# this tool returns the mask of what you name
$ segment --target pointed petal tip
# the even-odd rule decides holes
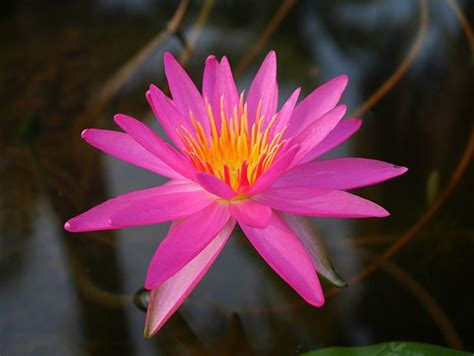
[[[71,230],[71,226],[68,220],[64,225],[64,229],[69,232],[74,232]]]
[[[79,227],[76,218],[73,218],[69,220],[64,224],[64,229],[67,231],[72,233],[83,232],[87,231],[80,228],[80,219],[79,222]]]
[[[143,124],[141,121],[130,116],[124,114],[118,113],[120,114],[115,114],[113,117],[114,121],[117,125],[123,129],[124,129],[124,125],[126,128],[129,124],[137,122]]]
[[[315,307],[319,308],[324,306],[325,302],[325,298],[323,293],[322,292],[318,293],[319,292],[314,292],[313,295],[307,296],[309,297],[304,298],[306,302]]]
[[[328,82],[327,83],[331,85],[329,87],[333,90],[338,92],[339,94],[339,100],[345,90],[346,89],[349,82],[349,78],[348,75],[343,74],[345,75],[340,75],[335,77]]]
[[[332,285],[338,288],[344,288],[348,287],[348,283],[340,276],[331,264],[331,273],[329,276],[325,276],[321,274],[319,275],[322,277],[328,282]]]
[[[271,50],[267,55],[263,62],[265,62],[269,61],[272,66],[275,66],[275,72],[276,70],[276,65],[277,59],[276,52],[273,50]]]
[[[154,111],[154,98],[157,94],[158,88],[153,84],[151,84],[146,92],[145,96],[149,104]]]
[[[337,89],[341,92],[341,96],[342,94],[346,88],[349,82],[349,78],[348,75],[347,75],[343,74],[345,75],[340,75],[335,77],[328,82],[332,83]]]
[[[165,71],[165,73],[171,69],[177,62],[177,61],[172,53],[167,51],[167,52],[164,53],[163,60]]]
[[[149,92],[151,96],[151,98],[158,99],[161,97],[167,97],[159,87],[158,87],[154,84],[150,84],[149,89],[147,92],[147,97]]]
[[[163,58],[165,69],[165,73],[168,69],[169,70],[172,68],[177,68],[175,67],[176,65],[180,67],[182,66],[172,53],[167,51],[167,52],[164,53],[164,60]]]
[[[269,51],[263,60],[261,66],[259,70],[265,65],[268,66],[268,65],[275,70],[276,70],[276,60],[277,60],[275,51],[274,50],[270,50],[272,51]]]
[[[144,333],[144,337],[145,339],[149,339],[151,338],[158,332],[159,328],[160,327],[153,329],[149,323],[146,323],[145,326]]]
[[[341,277],[337,271],[333,268],[332,270],[333,274],[332,279],[330,282],[331,283],[335,286],[339,288],[346,288],[348,287],[348,283]]]
[[[376,203],[369,200],[367,202],[371,205],[369,209],[366,213],[361,216],[357,216],[357,218],[361,217],[362,218],[383,218],[387,217],[391,215],[386,209]]]
[[[325,301],[324,297],[321,299],[319,299],[313,303],[311,304],[314,305],[316,307],[320,308],[324,306],[325,305]]]
[[[339,76],[338,75],[335,79],[339,81],[345,85],[347,85],[349,81],[349,76],[345,74]]]
[[[157,323],[157,320],[154,320],[153,316],[148,315],[151,311],[147,309],[147,316],[144,329],[144,334],[143,334],[145,339],[150,339],[158,333],[165,324],[168,319],[169,318],[163,319]]]
[[[171,52],[167,51],[166,51],[163,56],[163,57],[165,61],[170,60],[175,60],[174,56]]]
[[[89,129],[84,129],[81,133],[81,138],[84,139],[85,139],[86,134]]]
[[[114,121],[118,124],[120,125],[119,123],[124,121],[124,119],[125,115],[121,114],[115,114],[113,117]]]
[[[355,129],[356,132],[361,126],[363,122],[363,120],[355,117],[349,117],[347,120],[353,121],[357,125]]]
[[[401,175],[405,173],[409,170],[407,167],[394,165],[393,168],[398,170],[399,171],[399,175]]]
[[[220,64],[224,64],[223,63],[228,66],[230,66],[228,59],[225,55],[223,56],[222,57],[220,63]]]

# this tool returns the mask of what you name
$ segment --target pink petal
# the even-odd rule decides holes
[[[188,117],[186,117],[176,108],[174,104],[160,89],[153,85],[151,85],[149,90],[146,95],[149,104],[158,120],[166,133],[178,148],[183,146],[182,140],[177,133],[177,131],[182,125],[191,132],[194,130]]]
[[[218,61],[214,55],[209,55],[206,60],[203,76],[203,80],[202,89],[203,98],[207,97],[209,102],[213,102],[215,86],[216,84],[217,72],[219,65]]]
[[[292,162],[294,162],[295,156],[298,152],[300,150],[299,146],[294,146],[287,151],[281,154],[275,161],[256,181],[246,194],[247,196],[251,196],[259,193],[263,191],[272,185],[274,181],[278,179],[282,174],[284,174]]]
[[[317,161],[300,165],[295,167],[284,176],[280,177],[271,187],[290,187],[321,188],[343,190],[353,189],[379,183],[398,176],[406,172],[408,168],[396,166],[389,163],[374,160],[359,158],[341,158],[329,160]]]
[[[158,199],[164,195],[177,194],[185,192],[201,191],[203,194],[207,194],[197,184],[185,181],[171,181],[161,186],[152,188],[128,193],[106,201],[71,219],[65,225],[65,229],[71,232],[81,232],[88,231],[107,230],[119,228],[119,226],[112,224],[111,219],[112,215],[118,211],[131,205],[136,203],[141,204]]]
[[[264,120],[267,121],[272,117],[276,110],[278,100],[278,96],[276,78],[276,55],[274,51],[270,51],[264,60],[255,77],[249,89],[246,102],[247,102],[248,108],[249,128],[255,122],[257,110],[260,100],[262,100],[262,104],[260,114],[260,116],[264,116]]]
[[[145,288],[152,290],[164,282],[180,270],[206,247],[229,220],[230,216],[228,205],[216,202],[208,207],[183,219],[176,227],[172,229],[161,243],[155,253],[149,266],[146,278]]]
[[[231,70],[229,63],[226,57],[224,56],[221,61],[217,73],[216,82],[212,104],[213,109],[217,125],[220,127],[221,119],[221,110],[220,105],[221,97],[224,97],[224,106],[226,117],[232,117],[233,115],[234,107],[238,108],[239,100],[239,96]]]
[[[272,214],[272,210],[267,206],[257,203],[251,200],[239,200],[241,201],[232,202],[230,205],[230,211],[232,215],[238,222],[252,227],[259,228],[264,228],[268,226]]]
[[[346,75],[342,75],[335,78],[324,84],[316,89],[304,99],[301,103],[297,105],[290,119],[290,124],[284,137],[291,137],[299,133],[319,118],[334,108],[339,101],[348,83],[348,78]]]
[[[180,174],[176,172],[168,166],[161,160],[146,150],[132,138],[128,134],[121,132],[97,129],[87,129],[82,132],[81,137],[92,146],[112,156],[124,161],[149,170],[166,177],[175,178],[183,178]]]
[[[189,166],[184,165],[189,161],[172,147],[141,122],[131,117],[121,114],[114,115],[115,122],[136,141],[151,153],[155,155],[170,167],[185,177],[192,177],[193,169]]]
[[[268,190],[252,199],[271,207],[274,209],[294,214],[311,216],[328,217],[356,218],[373,217],[385,217],[390,214],[383,208],[372,202],[349,193],[343,191],[327,189],[305,188],[272,188]]]
[[[292,142],[299,144],[301,148],[295,157],[294,164],[297,164],[310,151],[315,147],[333,130],[343,117],[346,111],[346,105],[340,105],[325,114],[310,125],[297,136],[292,138]]]
[[[235,225],[235,221],[231,219],[202,252],[195,257],[179,271],[155,289],[151,290],[150,301],[147,311],[147,315],[144,334],[148,338],[156,334],[171,316],[182,304],[187,297],[207,272],[210,267],[222,250],[226,243]]]
[[[114,213],[110,218],[112,226],[121,228],[144,225],[155,224],[180,218],[200,211],[214,202],[216,198],[208,193],[198,186],[198,190],[190,191],[180,191],[169,193],[154,197],[145,201],[140,201],[132,203]]]
[[[282,131],[288,124],[290,118],[292,114],[300,93],[301,89],[297,88],[288,99],[284,104],[278,114],[278,116],[274,124],[272,131],[272,138],[276,134]]]
[[[304,158],[299,162],[300,164],[308,162],[322,155],[342,143],[353,135],[360,127],[363,122],[359,119],[354,118],[350,118],[345,120],[341,120],[337,125],[321,142],[308,152]]]
[[[323,276],[337,287],[346,287],[347,283],[343,280],[335,270],[329,258],[322,240],[318,235],[308,219],[304,217],[290,214],[281,213],[277,214],[285,221],[301,242],[312,259],[313,265],[317,272]]]
[[[210,193],[225,199],[233,199],[236,195],[236,194],[231,187],[221,180],[213,175],[205,173],[198,173],[196,176],[197,182],[205,189]]]
[[[206,134],[209,134],[209,123],[203,98],[193,82],[186,72],[176,60],[171,53],[167,52],[164,57],[165,72],[174,103],[179,110],[185,117],[189,117],[189,112],[192,112],[196,120],[200,122],[203,127]]]
[[[310,257],[301,243],[284,221],[276,215],[273,214],[269,224],[265,229],[259,229],[248,226],[244,224],[240,224],[244,232],[254,247],[275,272],[310,304],[319,307],[324,304],[324,296]]]
[[[263,122],[262,127],[266,127],[271,120],[272,118],[275,114],[278,106],[279,94],[279,90],[277,82],[275,82],[275,85],[273,89],[272,95],[270,95],[270,97],[268,101],[268,108],[267,114],[263,114]]]

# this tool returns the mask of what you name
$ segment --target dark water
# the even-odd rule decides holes
[[[473,21],[474,1],[354,0],[289,2],[280,12],[281,24],[271,22],[281,3],[275,2],[227,1],[193,2],[187,9],[177,35],[168,36],[123,82],[104,99],[100,90],[114,74],[164,28],[178,5],[178,1],[126,0],[78,1],[24,1],[3,1],[0,22],[0,121],[0,355],[14,355],[291,354],[331,345],[363,345],[392,340],[411,340],[474,350],[474,228],[473,169],[467,148],[472,135],[474,104],[473,47],[451,4],[458,4],[465,19]],[[365,120],[360,132],[331,156],[365,156],[410,167],[409,173],[399,179],[356,192],[385,206],[393,215],[382,220],[313,219],[341,274],[352,283],[336,295],[329,284],[323,286],[330,296],[324,309],[307,307],[268,267],[237,230],[209,273],[159,334],[149,341],[142,338],[145,314],[134,305],[133,296],[143,285],[147,263],[167,230],[167,224],[118,231],[71,235],[61,228],[66,219],[116,194],[163,183],[162,178],[103,155],[78,139],[83,127],[113,128],[112,115],[120,111],[146,120],[157,129],[143,96],[150,82],[165,86],[161,57],[165,49],[182,55],[184,44],[193,50],[186,52],[187,68],[198,83],[207,54],[227,55],[234,68],[241,68],[237,86],[245,89],[264,54],[270,49],[277,50],[281,101],[300,85],[305,94],[329,78],[344,73],[352,78],[343,101]],[[393,258],[382,260],[375,271],[361,280],[352,278],[402,238],[409,239]],[[271,36],[258,40],[262,32]]]

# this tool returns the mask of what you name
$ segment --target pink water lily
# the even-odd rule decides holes
[[[66,231],[77,232],[114,229],[173,221],[169,232],[157,249],[149,265],[145,286],[151,293],[145,330],[146,337],[155,334],[182,303],[210,267],[226,243],[236,223],[269,266],[309,304],[319,307],[324,304],[324,296],[316,272],[330,278],[331,272],[323,260],[319,245],[314,242],[298,216],[339,217],[355,218],[388,216],[388,212],[377,204],[347,192],[351,189],[378,183],[405,173],[406,169],[383,162],[360,158],[344,158],[325,160],[314,160],[347,139],[360,128],[361,121],[355,118],[343,119],[347,107],[337,104],[348,82],[347,76],[339,76],[321,86],[297,104],[300,89],[295,90],[278,112],[278,87],[276,79],[276,54],[272,51],[266,57],[247,92],[239,95],[226,56],[219,61],[213,55],[206,59],[201,93],[174,57],[168,53],[163,58],[172,100],[153,84],[146,95],[152,110],[172,143],[165,141],[138,120],[121,114],[115,116],[115,121],[124,132],[95,129],[84,130],[82,136],[88,143],[112,156],[170,178],[169,182],[157,187],[128,193],[107,201],[69,220],[65,225]]]

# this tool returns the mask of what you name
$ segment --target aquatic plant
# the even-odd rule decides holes
[[[338,283],[338,278],[319,244],[315,242],[300,216],[359,218],[388,216],[388,211],[376,204],[347,192],[351,189],[378,183],[405,173],[406,168],[379,161],[360,158],[314,160],[343,142],[359,129],[361,122],[356,118],[343,119],[347,106],[338,104],[348,82],[347,76],[336,77],[315,90],[297,105],[300,89],[296,89],[278,111],[278,87],[276,77],[276,54],[272,51],[266,57],[247,92],[238,93],[227,58],[207,57],[201,93],[174,57],[167,52],[164,57],[165,70],[172,98],[168,98],[160,89],[152,85],[146,96],[157,118],[172,143],[163,140],[140,121],[122,114],[115,115],[115,121],[124,132],[95,129],[84,130],[82,136],[88,143],[110,155],[167,177],[171,180],[160,186],[125,194],[105,202],[68,221],[65,230],[76,232],[114,229],[173,221],[169,232],[157,249],[149,265],[145,286],[151,293],[144,336],[154,335],[181,304],[208,270],[224,246],[237,222],[251,243],[273,270],[310,304],[320,308],[324,303],[324,296],[316,272]]]

